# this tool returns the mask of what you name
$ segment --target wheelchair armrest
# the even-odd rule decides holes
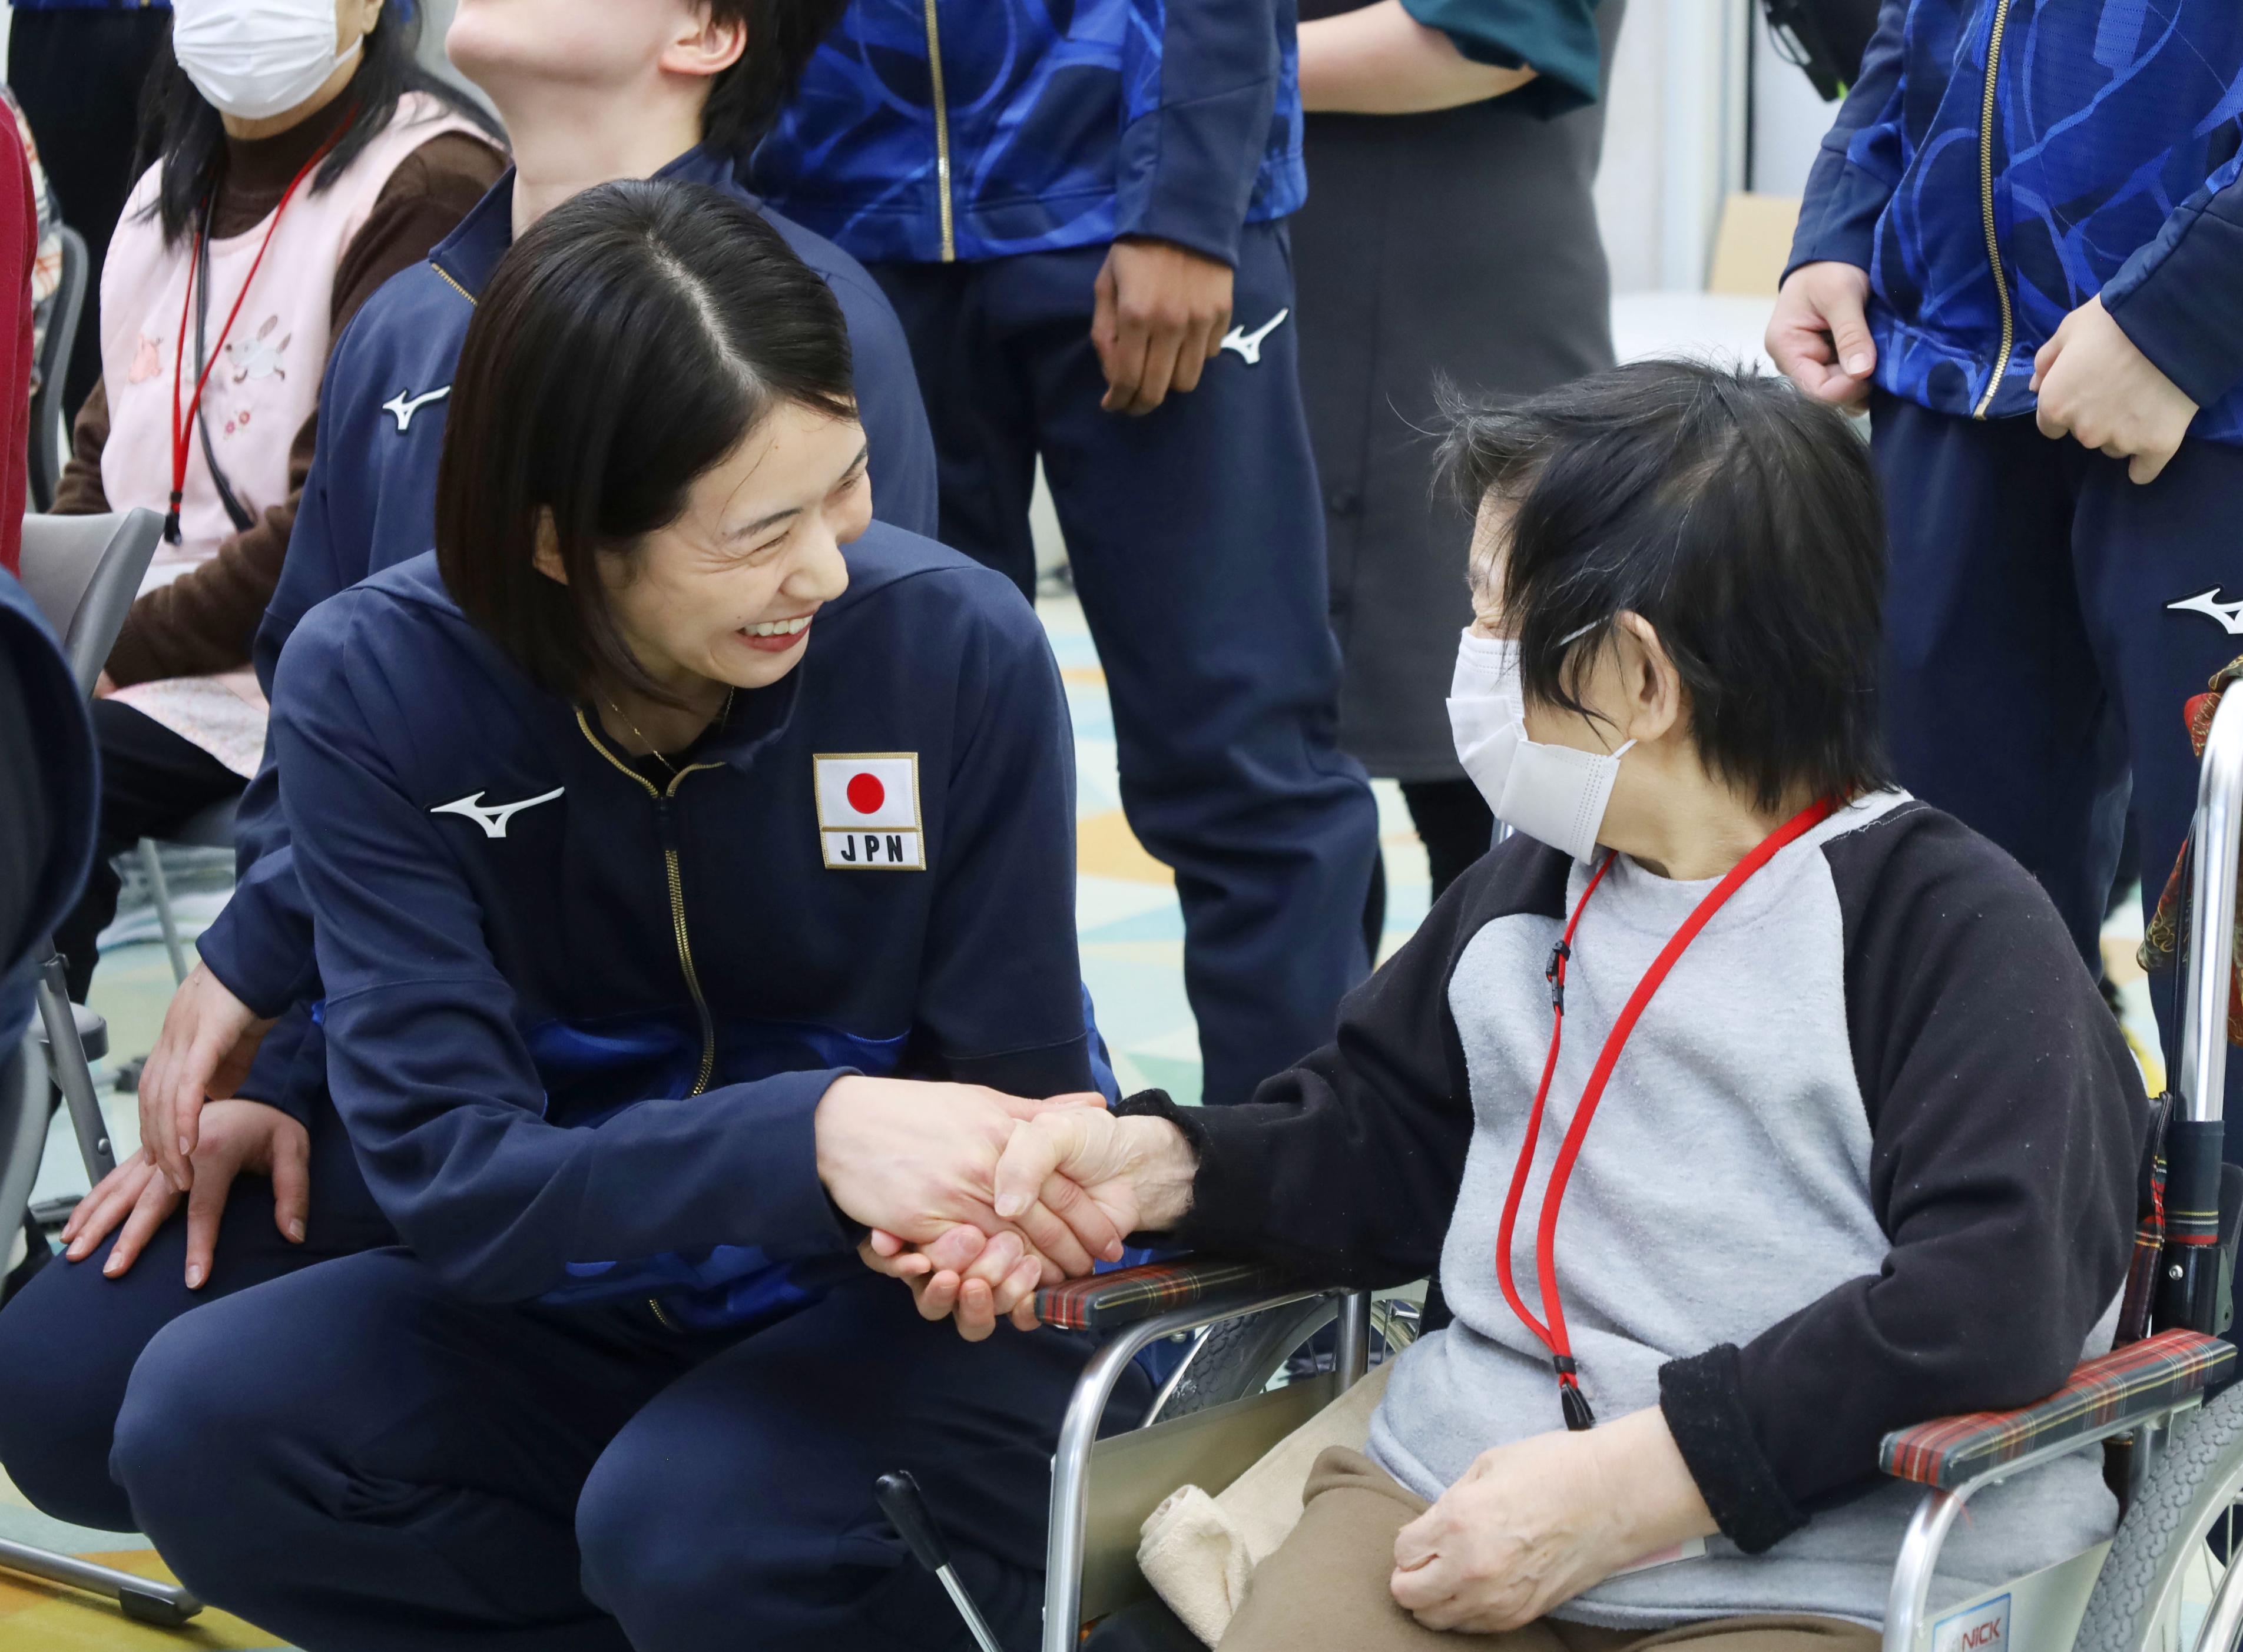
[[[1257,1296],[1303,1289],[1302,1282],[1270,1264],[1202,1257],[1184,1257],[1110,1272],[1039,1290],[1034,1301],[1041,1323],[1062,1328],[1105,1332],[1194,1304],[1219,1293]]]
[[[2079,1366],[2062,1388],[2032,1405],[2009,1412],[1982,1412],[1935,1420],[1887,1434],[1881,1446],[1880,1466],[1888,1474],[1943,1490],[1954,1490],[2029,1455],[2039,1457],[2063,1445],[2080,1446],[2127,1430],[2201,1392],[2210,1381],[2229,1374],[2237,1353],[2233,1345],[2196,1333],[2175,1329],[2133,1343]]]

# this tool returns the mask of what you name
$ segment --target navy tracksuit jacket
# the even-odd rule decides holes
[[[960,1358],[949,1328],[919,1322],[901,1287],[866,1274],[815,1168],[814,1110],[840,1072],[952,1078],[1041,1096],[1093,1084],[1074,943],[1072,745],[1058,674],[1034,614],[1001,578],[920,538],[878,523],[848,550],[850,588],[818,613],[800,667],[774,687],[746,694],[675,766],[626,757],[581,707],[539,689],[448,601],[430,554],[381,573],[320,607],[291,640],[275,682],[273,727],[299,873],[315,916],[329,1082],[368,1186],[411,1250],[365,1251],[225,1298],[172,1323],[140,1358],[118,1420],[114,1467],[136,1515],[198,1593],[307,1647],[841,1648],[945,1643],[955,1621],[872,1504],[872,1477],[912,1464],[932,1474],[1009,1644],[1033,1639],[1049,1452],[1085,1345],[1054,1332],[1012,1336]],[[291,1373],[288,1381],[239,1382],[242,1368]]]
[[[1376,841],[1376,810],[1360,769],[1336,749],[1339,657],[1329,628],[1324,516],[1297,380],[1293,282],[1284,218],[1303,198],[1292,0],[1089,0],[1061,14],[1028,0],[856,0],[809,66],[797,102],[754,159],[755,178],[772,201],[865,260],[904,320],[937,436],[943,540],[1033,589],[1027,502],[1041,457],[1113,702],[1122,803],[1138,840],[1175,870],[1186,927],[1185,982],[1200,1033],[1204,1099],[1232,1103],[1330,1037],[1338,997],[1367,968],[1359,926]],[[1115,235],[1171,240],[1234,267],[1234,329],[1194,391],[1139,419],[1100,412],[1105,383],[1089,339],[1095,282]]]
[[[432,546],[435,482],[452,378],[477,294],[512,243],[512,172],[508,173],[421,265],[394,277],[369,300],[334,346],[321,392],[320,440],[278,587],[255,640],[255,667],[269,695],[279,655],[297,625],[316,604],[371,574],[422,554]],[[860,417],[867,434],[875,518],[917,533],[933,533],[936,515],[933,445],[906,342],[890,306],[854,259],[758,201],[737,182],[729,162],[696,148],[657,175],[720,187],[750,200],[835,292],[849,326]],[[243,1001],[270,1015],[318,995],[307,917],[297,886],[268,746],[267,760],[245,795],[238,816],[238,890],[199,945],[208,965]],[[291,1102],[304,1075],[293,1068],[300,1058],[316,1072],[316,1050],[296,1051],[300,1018],[271,1037],[248,1093]]]
[[[2139,876],[2153,903],[2188,829],[2198,777],[2182,708],[2243,646],[2243,566],[2233,521],[2243,489],[2243,11],[2227,0],[2180,0],[2162,9],[2024,0],[1885,0],[1879,30],[1810,178],[1790,265],[1834,259],[1867,270],[1879,358],[1871,418],[1892,533],[1884,675],[1888,732],[1903,783],[2001,844],[2042,879],[2091,965],[2113,877]],[[2069,313],[2096,297],[2139,350],[2202,407],[2176,457],[2152,484],[2135,486],[2123,461],[2041,436],[2033,422],[2032,357]],[[2130,809],[2140,849],[2139,866],[2118,865]],[[2175,1049],[2174,996],[2157,993],[2167,1051]]]

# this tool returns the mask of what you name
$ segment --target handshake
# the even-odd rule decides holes
[[[1170,1227],[1189,1211],[1197,1160],[1182,1133],[1161,1118],[1115,1118],[1095,1092],[1030,1101],[979,1086],[852,1076],[835,1081],[820,1102],[815,1119],[817,1173],[836,1207],[872,1231],[859,1252],[869,1267],[909,1285],[926,1319],[952,1318],[967,1340],[984,1339],[1004,1317],[1025,1330],[1034,1326],[1034,1293],[1041,1286],[1090,1273],[1096,1261],[1118,1259],[1129,1232]]]

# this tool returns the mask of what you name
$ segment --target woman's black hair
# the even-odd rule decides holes
[[[1651,359],[1620,366],[1509,405],[1466,403],[1451,394],[1444,467],[1472,508],[1490,495],[1512,507],[1505,538],[1504,628],[1519,636],[1522,691],[1530,701],[1587,715],[1578,689],[1619,614],[1633,611],[1653,625],[1684,687],[1691,736],[1708,769],[1770,809],[1802,796],[1848,797],[1890,783],[1879,729],[1877,691],[1885,554],[1880,492],[1866,447],[1838,414],[1776,377],[1694,361]]]
[[[201,96],[172,51],[168,25],[165,42],[143,94],[137,171],[160,162],[163,168],[155,206],[166,242],[176,242],[196,226],[203,200],[218,185],[226,158],[226,137],[219,112]],[[361,44],[360,65],[338,100],[356,104],[347,124],[308,186],[314,193],[333,184],[387,124],[401,96],[409,91],[424,92],[475,122],[502,146],[504,134],[482,107],[422,68],[416,57],[422,19],[415,0],[387,0]]]
[[[838,24],[849,0],[705,0],[713,20],[740,22],[748,43],[738,61],[715,77],[701,118],[703,145],[711,151],[744,160],[771,127],[791,99],[817,48]]]
[[[614,620],[599,561],[603,554],[632,554],[642,537],[679,519],[694,481],[724,459],[780,404],[791,403],[833,418],[855,418],[849,334],[833,294],[752,206],[703,185],[634,179],[596,186],[552,209],[513,245],[484,288],[466,335],[451,395],[437,483],[434,544],[445,583],[460,608],[545,689],[570,697],[589,691],[596,675],[671,703],[630,652]],[[535,569],[541,524],[549,523],[566,584]]]

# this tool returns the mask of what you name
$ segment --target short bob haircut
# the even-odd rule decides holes
[[[1692,739],[1709,770],[1768,809],[1800,796],[1849,797],[1889,783],[1876,705],[1885,541],[1879,490],[1865,446],[1832,408],[1814,402],[1782,379],[1689,360],[1647,360],[1620,366],[1509,405],[1467,403],[1452,394],[1443,467],[1472,509],[1489,495],[1514,507],[1507,534],[1504,628],[1519,636],[1522,691],[1529,701],[1585,714],[1577,690],[1620,613],[1631,610],[1651,623],[1682,680]]]
[[[436,483],[435,546],[445,583],[461,609],[547,691],[579,696],[598,675],[665,701],[618,634],[598,567],[602,554],[633,554],[639,540],[681,516],[690,488],[783,402],[835,418],[855,418],[848,335],[840,308],[826,285],[751,206],[704,185],[631,180],[591,188],[547,213],[509,251],[486,286],[463,342]],[[549,513],[568,583],[558,583],[534,567],[541,519]]]

